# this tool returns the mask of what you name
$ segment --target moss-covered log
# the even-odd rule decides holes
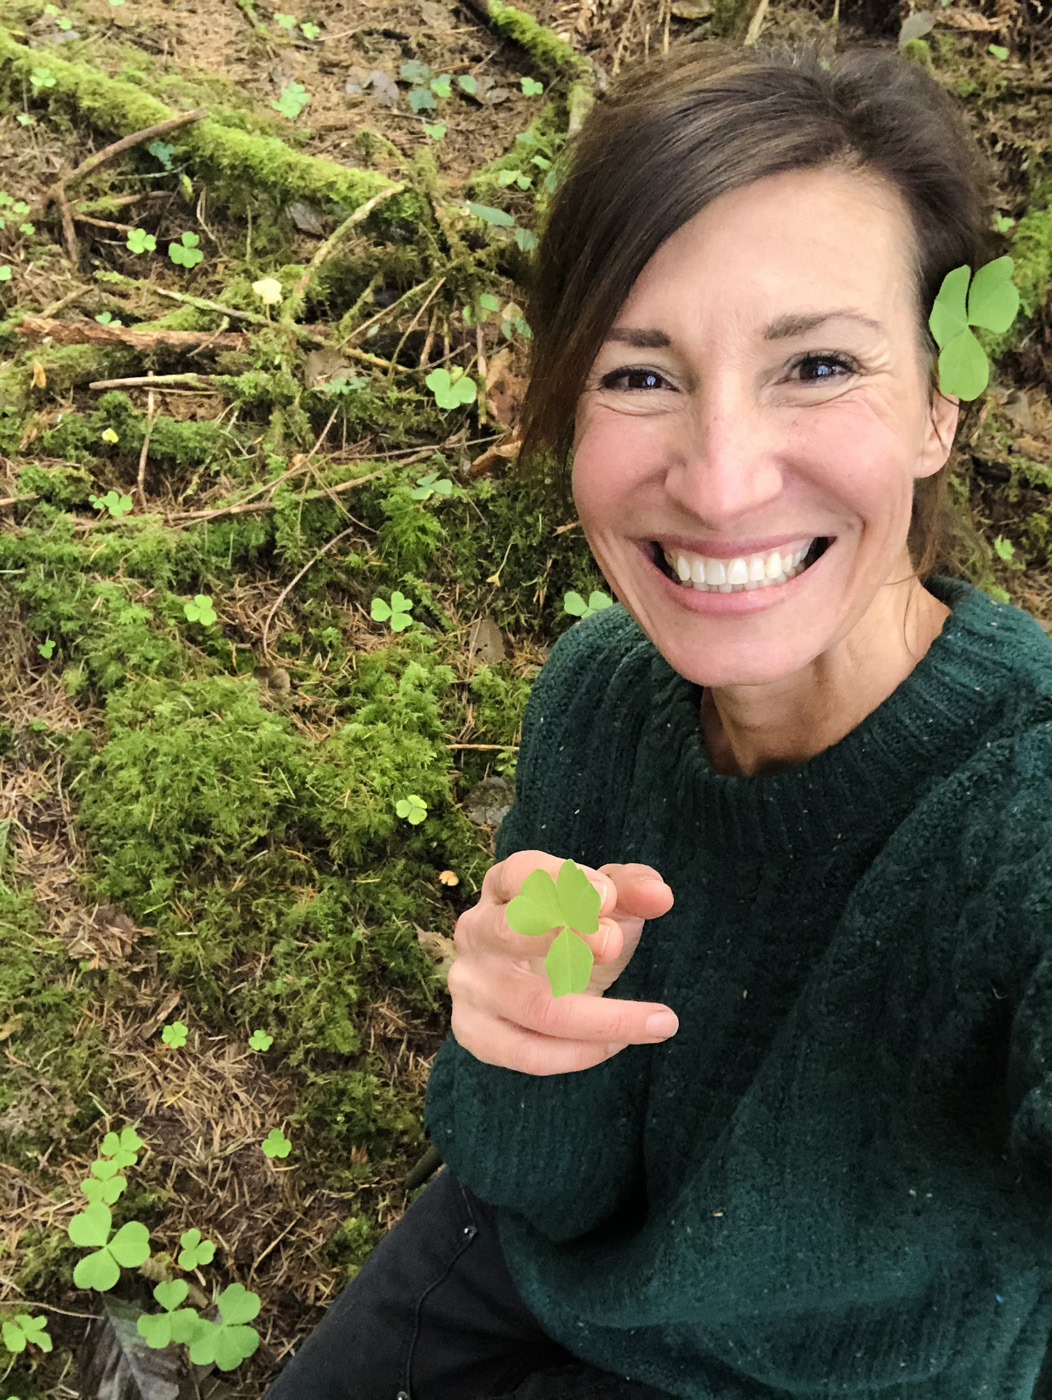
[[[395,184],[379,173],[348,167],[292,149],[277,137],[257,135],[224,126],[208,117],[173,138],[178,148],[186,151],[201,174],[217,189],[229,191],[250,185],[266,190],[281,200],[303,199],[351,210]],[[128,135],[177,115],[170,107],[136,85],[109,77],[90,64],[64,61],[49,50],[44,54],[17,42],[6,28],[0,26],[0,62],[10,64],[15,74],[27,83],[34,69],[47,67],[54,80],[49,99],[65,98],[102,130]],[[413,203],[412,193],[399,197]]]

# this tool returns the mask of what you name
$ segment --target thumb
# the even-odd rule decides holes
[[[598,868],[597,873],[605,877],[612,889],[608,889],[600,908],[600,917],[621,914],[648,919],[659,917],[669,911],[675,901],[672,891],[653,867],[639,863],[623,864],[609,863]]]

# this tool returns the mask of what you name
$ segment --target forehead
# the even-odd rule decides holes
[[[896,311],[910,317],[911,231],[907,209],[895,188],[874,175],[823,169],[783,172],[722,195],[677,230],[660,247],[637,278],[623,311],[650,308],[668,313],[728,316],[757,313],[767,320],[787,312],[801,313],[849,306],[887,321]]]

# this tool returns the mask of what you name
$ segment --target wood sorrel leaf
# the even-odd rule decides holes
[[[970,276],[970,268],[965,264],[946,274],[934,302],[929,318],[929,327],[933,337],[941,349],[955,336],[967,328],[966,295]]]
[[[584,991],[587,987],[594,959],[592,953],[585,943],[568,929],[564,927],[551,945],[545,960],[545,966],[554,997]]]
[[[134,1268],[141,1264],[150,1256],[149,1233],[147,1226],[134,1220],[123,1225],[107,1247],[117,1263],[125,1267]]]
[[[940,392],[953,394],[965,401],[975,400],[985,389],[989,378],[989,362],[985,352],[970,329],[966,328],[952,338],[940,353],[938,363]]]
[[[999,333],[1006,331],[1016,316],[1020,303],[1019,292],[1011,280],[1015,261],[1009,256],[1005,255],[986,264],[975,273],[968,296],[968,320],[970,324],[978,325]]]
[[[582,934],[594,934],[598,929],[598,918],[601,902],[598,893],[583,870],[573,862],[568,860],[563,863],[556,880],[556,888],[563,921]]]
[[[80,1288],[105,1292],[114,1286],[120,1276],[120,1268],[107,1249],[100,1249],[86,1256],[78,1262],[74,1270],[73,1277],[75,1285]]]
[[[68,1227],[68,1235],[73,1243],[85,1247],[106,1245],[112,1227],[112,1214],[107,1205],[101,1202],[94,1202],[86,1207],[84,1211],[73,1216]]]
[[[522,882],[519,895],[510,900],[506,910],[506,918],[509,925],[514,931],[530,936],[542,936],[554,927],[560,927],[566,920],[562,917],[556,885],[547,871],[539,869],[530,873]]]

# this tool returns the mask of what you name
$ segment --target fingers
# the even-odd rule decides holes
[[[558,1038],[537,1033],[527,1028],[504,1021],[491,1021],[477,1014],[469,1005],[454,1001],[451,1029],[457,1042],[484,1063],[539,1076],[576,1072],[602,1063],[634,1042]],[[652,1037],[644,1043],[658,1043]]]
[[[517,1030],[533,1034],[543,1041],[587,1042],[593,1050],[604,1050],[610,1044],[660,1044],[678,1029],[678,1020],[665,1004],[598,997],[582,992],[553,998],[547,979],[538,973],[509,971],[506,958],[496,958],[454,961],[450,969],[448,985],[455,1008],[463,1022],[495,1023],[504,1031]],[[651,1017],[663,1014],[673,1017],[669,1026],[657,1033],[647,1025]]]

